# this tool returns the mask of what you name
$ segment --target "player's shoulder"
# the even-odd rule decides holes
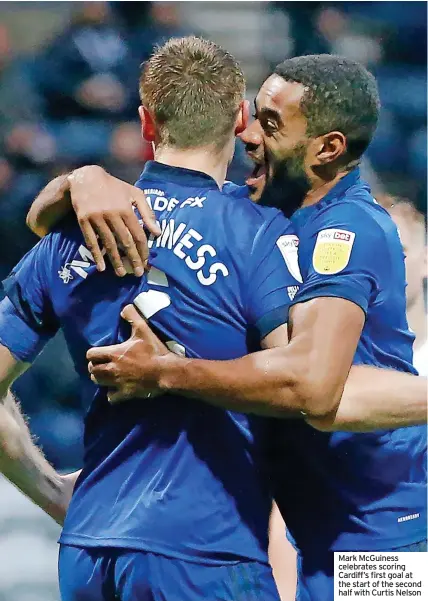
[[[233,196],[239,198],[249,198],[249,189],[247,185],[239,185],[231,181],[226,180],[223,186],[222,191],[230,196]]]
[[[85,244],[81,230],[73,213],[59,222],[41,241],[43,245],[43,252],[45,257],[54,262],[68,260],[76,254],[80,250],[84,249],[85,253],[92,258],[91,254],[83,245]]]
[[[226,203],[226,207],[232,219],[238,223],[240,219],[252,224],[257,229],[264,228],[274,225],[285,230],[294,230],[291,222],[280,210],[270,207],[261,206],[251,201],[249,197],[249,191],[247,186],[239,186],[231,182],[226,181],[221,192]]]
[[[50,237],[55,244],[70,243],[79,243],[83,240],[83,236],[74,213],[68,215],[63,219],[58,222],[52,230],[46,237]]]
[[[377,202],[370,192],[369,188],[360,186],[352,188],[345,194],[341,197],[337,199],[332,199],[324,203],[320,201],[319,210],[314,212],[313,217],[313,223],[317,225],[318,229],[334,228],[335,227],[349,229],[355,233],[361,233],[365,235],[381,236],[387,238],[397,236],[397,229],[393,221],[387,211],[381,206]]]

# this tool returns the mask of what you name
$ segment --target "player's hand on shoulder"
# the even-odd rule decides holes
[[[152,398],[161,393],[159,382],[160,374],[159,361],[173,354],[167,348],[152,331],[145,320],[133,305],[127,305],[120,315],[131,324],[132,330],[131,337],[126,341],[120,344],[90,349],[87,354],[89,372],[94,383],[109,388],[108,399],[112,404],[131,398]]]
[[[71,201],[84,237],[86,246],[91,252],[100,272],[106,268],[102,248],[104,248],[117,275],[124,276],[128,272],[124,263],[124,256],[128,259],[135,276],[141,276],[147,263],[148,253],[147,238],[135,212],[135,207],[139,212],[144,224],[151,233],[158,236],[160,231],[152,211],[146,201],[143,191],[112,176],[99,166],[89,165],[78,169],[68,176]]]

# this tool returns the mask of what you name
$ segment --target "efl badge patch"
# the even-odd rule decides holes
[[[326,229],[318,233],[317,239],[313,255],[313,265],[316,272],[325,275],[336,274],[342,271],[347,265],[349,261],[355,237],[354,233],[345,230],[335,229]]]

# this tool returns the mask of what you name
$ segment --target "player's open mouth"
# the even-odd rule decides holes
[[[258,188],[264,184],[266,173],[266,163],[255,163],[255,165],[252,174],[247,178],[246,183],[249,187],[254,188]]]

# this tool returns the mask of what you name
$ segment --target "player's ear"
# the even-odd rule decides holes
[[[249,120],[250,110],[250,104],[248,100],[244,100],[240,103],[235,129],[235,134],[236,136],[240,134],[247,128]]]
[[[140,106],[138,110],[141,123],[142,134],[144,139],[149,142],[154,142],[156,138],[156,126],[153,118],[149,111],[143,106]]]
[[[338,131],[334,131],[318,137],[314,141],[316,146],[315,149],[316,160],[319,165],[325,165],[334,162],[346,153],[347,147],[347,143],[345,135]]]

